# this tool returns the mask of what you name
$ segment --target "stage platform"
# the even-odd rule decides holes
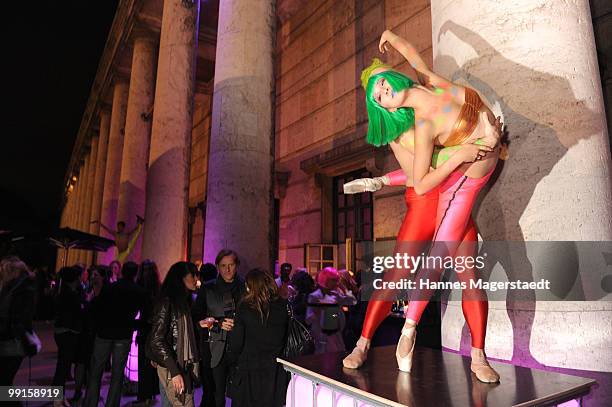
[[[346,353],[332,353],[300,357],[287,360],[277,360],[293,375],[287,394],[287,407],[332,407],[403,406],[415,407],[424,406],[450,406],[454,407],[471,406],[555,406],[566,402],[570,405],[580,406],[582,397],[588,394],[595,381],[591,379],[520,367],[505,363],[491,363],[501,376],[500,384],[487,384],[479,382],[470,370],[470,359],[454,353],[426,348],[415,348],[412,373],[403,373],[397,369],[394,346],[371,348],[367,363],[359,370],[343,369],[342,360]]]

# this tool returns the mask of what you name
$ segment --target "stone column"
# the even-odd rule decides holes
[[[77,225],[78,217],[80,196],[79,195],[79,184],[78,179],[80,176],[80,172],[77,176],[77,181],[75,181],[73,193],[73,198],[71,204],[72,208],[71,209],[72,214],[71,215],[71,222],[69,226],[72,229],[77,229]],[[72,249],[69,254],[68,259],[68,265],[73,265],[76,257],[76,250]]]
[[[502,113],[510,138],[509,158],[480,204],[477,221],[483,241],[505,241],[514,251],[498,258],[501,268],[496,278],[528,281],[548,277],[554,285],[562,278],[563,266],[548,271],[541,263],[568,254],[563,252],[535,253],[533,241],[611,241],[612,234],[611,160],[588,0],[574,0],[563,2],[520,0],[512,2],[483,2],[475,0],[431,0],[434,70],[456,82],[469,84],[481,93],[498,114]],[[612,372],[612,337],[608,334],[612,321],[612,303],[608,301],[588,302],[535,302],[535,292],[530,300],[491,303],[486,349],[489,355],[527,366],[546,366]],[[450,303],[443,324],[443,346],[459,349],[463,322],[459,304]]]
[[[77,181],[75,187],[76,197],[75,195],[74,212],[74,218],[72,228],[76,230],[80,230],[81,224],[81,218],[83,211],[83,193],[85,181],[85,161],[83,161],[79,168],[79,173],[77,176]],[[79,260],[80,250],[72,249],[70,257],[69,256],[71,266]]]
[[[76,193],[76,189],[75,188],[74,183],[71,178],[70,183],[73,184],[72,189],[69,193],[67,200],[67,204],[68,214],[67,221],[65,227],[72,228],[73,221],[74,217],[74,202]]]
[[[185,259],[185,244],[187,225],[188,187],[194,89],[195,63],[199,22],[199,1],[165,0],[164,3],[155,94],[155,104],[150,147],[142,257],[151,259],[157,262],[160,272],[164,276],[171,265],[177,261]]]
[[[104,183],[108,150],[108,142],[110,122],[110,111],[103,109],[100,113],[98,152],[96,159],[96,173],[93,190],[92,205],[91,220],[100,220],[104,187]],[[100,235],[100,228],[99,223],[92,223],[90,226],[89,232],[95,235]]]
[[[81,210],[79,221],[79,230],[83,232],[87,232],[89,225],[87,219],[88,215],[89,199],[88,200],[89,193],[89,189],[91,182],[91,166],[92,161],[91,150],[86,153],[84,168],[84,177],[82,178],[83,182]],[[86,264],[87,258],[87,250],[79,250],[79,262]]]
[[[275,1],[265,0],[255,2],[244,0],[233,0],[220,3],[215,69],[211,135],[209,155],[204,253],[205,261],[214,261],[217,251],[226,247],[234,249],[241,257],[242,271],[254,267],[271,268],[271,260],[272,162],[273,158],[272,141],[274,137],[272,95],[274,91],[273,65],[275,26]]]
[[[124,137],[124,129],[127,107],[128,89],[128,85],[127,81],[120,80],[114,85],[112,109],[110,118],[109,137],[107,151],[107,158],[104,181],[103,196],[100,222],[113,230],[116,228],[117,216],[117,209],[119,193],[119,181],[121,166]],[[99,264],[104,264],[108,265],[114,258],[114,247],[103,253],[99,252]],[[114,240],[114,236],[101,228],[101,236]]]
[[[91,227],[93,196],[93,192],[96,176],[96,167],[98,151],[99,138],[97,135],[92,137],[91,144],[91,149],[89,155],[89,165],[86,189],[85,214],[84,218],[83,231],[89,233]],[[85,251],[85,262],[88,266],[92,264],[93,258],[93,251]]]
[[[82,162],[79,167],[79,171],[76,175],[77,179],[75,183],[74,195],[74,213],[71,228],[77,230],[78,230],[78,223],[80,210],[81,194],[81,184],[80,179],[83,171],[82,168]],[[69,261],[69,265],[73,264],[76,258],[77,251],[73,249],[68,257]]]
[[[135,39],[133,54],[126,120],[124,144],[121,170],[117,219],[126,222],[126,230],[134,230],[137,225],[136,216],[144,217],[145,207],[145,193],[147,173],[147,163],[149,150],[155,79],[154,74],[155,70],[156,42],[154,38],[142,35]],[[141,244],[142,240],[139,238],[128,260],[140,262]]]

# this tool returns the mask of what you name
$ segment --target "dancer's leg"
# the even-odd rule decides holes
[[[417,195],[412,188],[407,188],[405,194],[407,209],[397,239],[395,252],[411,252],[407,254],[417,255],[424,249],[424,245],[431,240],[435,229],[435,216],[439,194],[437,189],[421,196]],[[365,360],[371,339],[379,325],[390,314],[392,303],[399,292],[393,290],[376,290],[369,302],[360,338],[352,353],[344,359],[343,363],[346,368],[358,368]],[[410,269],[398,269],[385,272],[384,281],[398,281],[410,274]]]
[[[477,338],[484,343],[484,329],[482,329],[483,320],[486,329],[487,305],[487,301],[474,301],[475,298],[481,299],[476,294],[465,295],[465,291],[462,300],[462,304],[464,311],[470,310],[465,315],[472,333],[472,339]],[[396,353],[399,369],[408,372],[411,370],[411,354],[415,344],[416,322],[407,317],[404,325]],[[477,230],[472,218],[470,216],[464,236],[457,252],[457,256],[474,256],[476,251],[477,237]],[[412,300],[409,304],[409,309],[415,310],[420,316],[427,306],[429,301],[425,300]],[[460,274],[459,279],[473,277],[474,273],[473,268],[469,268]]]
[[[475,267],[470,267],[461,272],[457,272],[458,279],[465,284],[467,288],[462,291],[462,308],[464,316],[470,330],[472,347],[480,349],[484,349],[488,312],[488,303],[485,290],[470,288],[470,282],[476,279]],[[477,229],[471,216],[464,237],[455,257],[460,257],[477,256]]]
[[[127,248],[122,252],[118,253],[117,259],[119,262],[124,263],[128,256],[130,255],[134,248],[142,230],[142,224],[139,223],[134,231],[130,237]]]
[[[410,252],[407,254],[417,256],[424,248],[425,244],[431,240],[435,229],[435,216],[438,198],[438,191],[434,190],[422,196],[417,195],[412,188],[407,188],[405,195],[407,210],[397,237],[395,252]],[[398,292],[394,290],[376,290],[373,295],[368,305],[362,332],[363,337],[370,339],[380,324],[390,313],[392,302],[396,297]],[[385,273],[384,281],[399,281],[410,274],[410,270],[405,268],[391,270]]]

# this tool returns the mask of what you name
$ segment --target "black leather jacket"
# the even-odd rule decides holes
[[[185,372],[185,367],[180,365],[177,360],[177,353],[176,351],[177,343],[181,343],[182,339],[179,334],[178,323],[180,315],[171,305],[170,301],[167,297],[160,299],[153,312],[151,331],[148,337],[146,349],[146,354],[149,359],[169,370],[172,377]]]

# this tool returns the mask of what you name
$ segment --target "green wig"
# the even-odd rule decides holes
[[[368,122],[367,142],[375,146],[385,145],[396,139],[402,134],[414,126],[414,109],[402,107],[391,112],[378,104],[373,95],[373,91],[376,83],[381,77],[387,80],[392,89],[396,92],[412,87],[414,83],[411,79],[401,73],[391,70],[385,71],[375,75],[371,75],[372,70],[371,67],[378,63],[377,67],[384,66],[380,62],[375,60],[371,66],[365,69],[362,73],[362,84],[368,83],[365,88],[366,98],[366,105],[368,116]]]

